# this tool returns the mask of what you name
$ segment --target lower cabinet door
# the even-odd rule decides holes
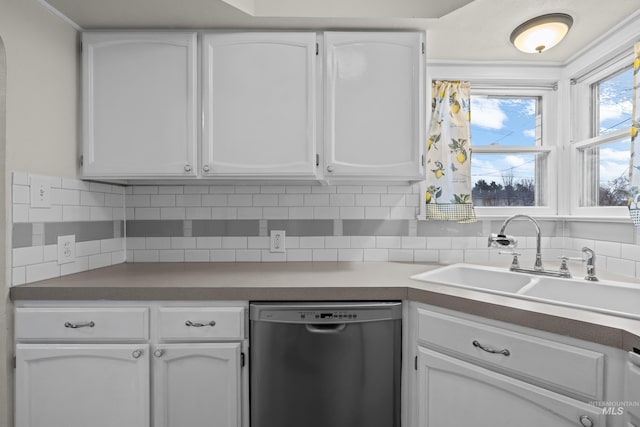
[[[557,427],[582,426],[605,427],[605,417],[599,408],[457,359],[424,348],[419,346],[418,366],[419,389],[418,396],[418,427],[456,427],[465,426],[484,427],[507,426],[529,427],[552,426]]]
[[[241,423],[241,362],[241,343],[215,343],[213,344],[166,344],[157,346],[153,353],[153,403],[154,427],[239,427]]]
[[[98,344],[76,345],[44,344],[16,344],[16,427],[149,427],[149,367],[148,344]]]

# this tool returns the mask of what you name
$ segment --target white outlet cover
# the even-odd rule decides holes
[[[30,200],[32,208],[47,208],[51,206],[51,190],[50,183],[49,179],[45,177],[35,176],[30,176]]]
[[[58,264],[62,264],[74,262],[76,257],[75,250],[75,235],[69,235],[65,236],[58,236],[57,240],[58,254]]]
[[[286,235],[284,230],[270,230],[270,252],[275,253],[284,253],[286,248],[285,247],[285,241]]]

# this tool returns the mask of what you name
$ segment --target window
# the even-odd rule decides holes
[[[546,142],[550,127],[543,119],[543,111],[553,93],[551,89],[484,89],[473,90],[472,84],[471,109],[471,129],[473,153],[472,168],[472,191],[474,206],[487,209],[484,213],[502,213],[499,208],[532,207],[548,210],[554,210],[555,206],[550,206],[549,166],[553,150]]]
[[[577,198],[574,202],[576,213],[604,215],[626,215],[626,209],[622,209],[627,203],[630,143],[630,131],[632,108],[633,70],[627,59],[599,71],[576,85],[575,99],[580,103],[588,105],[589,109],[577,107],[576,122],[589,124],[582,129],[576,129],[575,160],[579,178],[575,184]]]

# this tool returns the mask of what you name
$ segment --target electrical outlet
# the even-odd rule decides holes
[[[50,197],[51,190],[50,183],[48,178],[36,176],[31,176],[30,181],[30,199],[32,208],[47,208],[51,206],[51,195]]]
[[[270,235],[270,252],[283,253],[285,252],[285,230],[271,230]]]
[[[75,235],[69,235],[65,236],[58,236],[57,242],[58,250],[58,264],[70,263],[75,261]]]

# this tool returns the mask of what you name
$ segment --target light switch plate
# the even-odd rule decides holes
[[[58,264],[62,264],[74,262],[76,257],[75,252],[75,235],[69,235],[65,236],[58,236],[57,240],[58,252]]]
[[[50,183],[48,178],[35,176],[31,176],[30,181],[30,200],[32,208],[47,208],[51,206],[51,190]]]
[[[286,238],[284,230],[270,230],[270,252],[277,253],[284,253],[286,248],[285,247],[285,238]]]

